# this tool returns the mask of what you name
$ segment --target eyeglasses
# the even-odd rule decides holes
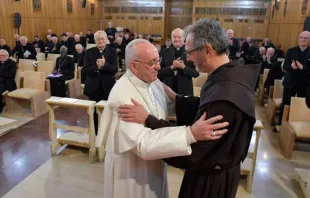
[[[189,58],[192,52],[203,49],[205,47],[203,46],[199,46],[201,47],[197,47],[190,50],[186,52],[185,51],[186,58]]]
[[[161,62],[161,58],[160,58],[156,60],[152,60],[148,62],[138,61],[140,60],[132,60],[140,63],[147,64],[148,65],[148,69],[153,69],[155,66],[160,64]]]

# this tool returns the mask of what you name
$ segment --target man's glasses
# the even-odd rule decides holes
[[[189,58],[192,52],[203,49],[205,47],[203,46],[199,46],[201,47],[197,47],[190,50],[186,52],[185,53],[187,60]]]
[[[156,60],[152,60],[148,62],[138,61],[140,60],[134,60],[134,61],[148,65],[148,69],[151,69],[155,67],[155,66],[160,64],[161,62],[161,58],[160,58]]]

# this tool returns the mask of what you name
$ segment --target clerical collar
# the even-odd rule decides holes
[[[308,46],[304,48],[302,48],[299,46],[300,51],[302,51],[302,52],[308,49]]]
[[[105,46],[101,51],[99,48],[97,48],[100,53],[103,53],[104,49],[105,51]]]
[[[135,86],[143,88],[148,88],[151,83],[147,83],[138,78],[128,69],[126,72],[126,74],[125,74],[128,78],[133,84]]]

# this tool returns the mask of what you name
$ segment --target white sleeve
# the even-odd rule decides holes
[[[118,145],[120,153],[131,150],[137,154],[137,155],[146,160],[152,160],[173,157],[181,156],[190,155],[192,150],[191,149],[190,144],[193,140],[188,140],[188,134],[191,133],[189,127],[184,126],[178,127],[169,127],[152,130],[149,128],[147,128],[140,124],[126,122],[120,121],[118,131]]]

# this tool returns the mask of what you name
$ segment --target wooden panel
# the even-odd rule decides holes
[[[104,30],[107,26],[107,24],[110,20],[113,23],[114,27],[123,27],[125,24],[131,32],[135,32],[139,34],[155,34],[164,35],[165,5],[165,0],[103,0],[102,4],[103,22],[103,26]],[[152,19],[157,16],[156,20]]]
[[[310,2],[309,0],[306,6],[307,9],[305,13],[302,13],[302,6],[303,0],[281,0],[279,5],[279,9],[275,8],[274,2],[272,2],[270,13],[270,22],[268,32],[268,36],[276,45],[280,44],[282,45],[282,49],[286,51],[287,49],[298,45],[298,41],[299,35],[303,30],[304,22],[306,15],[310,14],[309,8]],[[286,15],[284,15],[285,3],[287,3],[286,10]]]
[[[218,20],[224,29],[233,29],[236,38],[246,38],[248,35],[255,39],[261,39],[267,36],[268,30],[269,19],[270,9],[270,0],[258,0],[254,1],[238,0],[239,1],[233,0],[194,0],[193,5],[193,12],[192,21],[194,22],[201,18],[209,18]]]
[[[72,1],[72,13],[67,13],[66,0],[41,0],[41,11],[34,11],[32,3],[32,0],[15,1],[11,0],[0,0],[0,36],[7,40],[7,42],[12,48],[14,45],[13,34],[18,31],[14,27],[13,20],[14,22],[14,13],[19,12],[22,17],[22,24],[20,30],[20,34],[25,36],[32,41],[35,35],[39,35],[43,40],[48,29],[52,29],[52,31],[58,35],[66,31],[77,33],[81,31],[86,32],[87,28],[93,31],[99,30],[99,25],[98,21],[101,17],[101,3],[96,0],[88,0],[87,3],[86,8],[82,8],[81,1],[75,0]],[[95,14],[91,16],[90,3],[94,3],[95,7]]]

